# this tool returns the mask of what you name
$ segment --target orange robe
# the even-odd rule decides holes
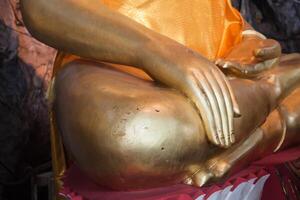
[[[155,31],[168,37],[194,50],[208,59],[213,61],[217,58],[221,58],[225,56],[231,48],[241,40],[241,33],[244,28],[244,24],[243,19],[238,11],[233,8],[229,0],[148,0],[99,0],[107,7],[120,13]],[[74,56],[62,54],[58,54],[54,67],[52,76],[54,76],[64,63],[74,59]],[[137,75],[141,78],[150,79],[147,75],[136,68],[126,67],[122,67],[114,65],[123,71]]]
[[[201,54],[208,59],[213,60],[220,57],[224,57],[229,50],[237,43],[241,40],[241,34],[244,25],[243,20],[238,11],[233,8],[229,0],[145,0],[99,0],[104,4],[110,8],[119,12],[155,31],[175,40],[180,43],[185,45]]]

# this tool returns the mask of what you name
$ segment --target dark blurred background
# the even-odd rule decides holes
[[[56,51],[53,49],[40,43],[31,37],[24,26],[19,9],[19,0],[0,0],[0,200],[22,200],[33,199],[31,195],[37,191],[33,186],[36,182],[37,175],[46,172],[51,171],[49,131],[49,124],[47,108],[47,102],[45,96],[47,87],[51,76],[52,66]],[[284,53],[300,52],[300,0],[232,0],[233,4],[242,14],[245,18],[254,28],[268,37],[278,40],[282,45]],[[47,200],[47,187],[38,189],[38,199]]]
[[[256,30],[262,33],[269,38],[273,38],[281,43],[284,54],[285,53],[299,52],[300,48],[300,0],[232,0],[232,4],[239,10],[244,17],[246,21],[250,23]]]

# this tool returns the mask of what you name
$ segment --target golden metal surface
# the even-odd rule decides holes
[[[115,69],[108,64],[94,63],[82,60],[76,60],[68,63],[56,77],[56,99],[54,107],[66,148],[79,167],[100,184],[116,189],[124,189],[156,187],[180,182],[187,177],[201,177],[202,182],[197,178],[192,184],[200,186],[208,180],[218,178],[233,167],[240,167],[254,159],[272,152],[278,144],[282,133],[280,119],[276,111],[270,115],[267,122],[258,133],[249,134],[257,127],[263,123],[270,111],[275,108],[278,102],[282,98],[281,93],[276,93],[282,86],[286,87],[286,74],[290,74],[289,79],[300,78],[297,66],[284,67],[279,73],[277,69],[270,71],[259,81],[254,81],[239,79],[230,82],[237,97],[243,117],[235,120],[235,127],[238,143],[227,150],[221,150],[210,145],[206,138],[202,123],[190,102],[177,91],[158,85],[151,81],[138,78]],[[211,166],[215,166],[208,177],[202,170],[204,165],[211,170]],[[279,85],[272,82],[269,77],[273,80],[279,80]],[[256,106],[249,106],[254,101]],[[295,87],[291,83],[288,87]]]
[[[218,181],[225,179],[229,175],[243,168],[252,161],[256,160],[270,154],[275,150],[281,150],[296,145],[300,145],[300,140],[298,136],[300,129],[300,88],[296,89],[281,102],[279,108],[273,111],[267,118],[263,125],[258,128],[250,135],[246,137],[240,142],[236,144],[229,149],[214,155],[202,164],[198,171],[184,181],[187,184],[197,186],[201,186],[209,182]],[[290,80],[295,80],[299,71],[300,56],[296,54],[285,56],[282,57],[278,69],[274,69],[273,72],[278,75],[278,71],[283,70],[287,70],[286,72],[281,72],[283,76],[281,82],[284,80],[290,83]],[[299,85],[299,81],[294,85],[288,85],[294,88]],[[286,75],[294,72],[294,76],[287,77]],[[292,66],[293,66],[296,71],[287,69]],[[289,90],[285,86],[280,88]],[[273,77],[272,80],[278,80],[277,78]],[[280,85],[272,84],[277,87]],[[280,90],[284,93],[282,89],[276,88]]]
[[[239,116],[239,109],[234,95],[227,79],[214,63],[207,58],[214,58],[223,54],[241,39],[240,34],[243,27],[243,22],[240,16],[232,7],[228,1],[197,1],[181,1],[180,6],[176,4],[170,7],[172,1],[153,1],[145,7],[140,9],[139,13],[144,13],[145,20],[151,20],[145,16],[153,14],[153,9],[169,9],[152,16],[156,19],[150,26],[145,23],[136,23],[140,18],[133,14],[134,6],[130,9],[122,9],[106,6],[98,0],[80,0],[75,2],[66,0],[53,0],[49,1],[43,0],[22,0],[21,5],[24,20],[30,32],[38,39],[62,51],[95,60],[102,61],[136,67],[144,70],[155,80],[180,91],[191,99],[197,108],[205,127],[207,136],[213,144],[223,147],[229,147],[234,143],[235,139],[233,127],[233,116]],[[195,5],[199,5],[199,9],[207,9],[207,15],[201,16],[199,10],[195,9]],[[126,7],[130,6],[131,0],[118,3]],[[204,34],[202,26],[206,27],[209,34]],[[178,30],[179,37],[171,37]],[[198,48],[203,48],[209,52],[201,52]],[[170,21],[178,22],[174,27]],[[189,9],[192,15],[185,13]],[[212,7],[219,10],[215,13]],[[196,24],[192,25],[193,20]]]
[[[66,166],[62,144],[62,140],[70,157],[83,171],[100,184],[116,189],[139,189],[174,184],[185,180],[187,184],[198,186],[218,179],[259,157],[273,152],[280,142],[283,131],[281,120],[286,122],[286,135],[281,148],[300,143],[296,134],[299,130],[300,100],[298,92],[291,93],[300,83],[299,54],[280,57],[280,48],[276,42],[257,38],[245,38],[241,41],[240,33],[244,27],[244,23],[239,14],[231,7],[229,0],[217,1],[183,0],[175,4],[174,1],[139,1],[119,0],[112,1],[88,0],[22,0],[21,5],[24,20],[30,31],[36,38],[64,52],[59,54],[55,68],[55,85],[52,91],[54,95],[52,126],[57,122],[57,130],[51,132],[53,163],[55,173],[58,180],[63,173]],[[236,70],[233,74],[242,77],[249,77],[245,71],[251,70],[252,80],[238,78],[228,79],[211,60],[221,57],[225,59],[217,64],[225,71]],[[275,109],[283,101],[280,107],[285,108],[281,116]],[[228,66],[231,61],[237,61],[237,65]]]

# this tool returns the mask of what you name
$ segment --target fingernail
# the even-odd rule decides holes
[[[254,52],[255,56],[257,57],[261,57],[265,54],[264,53],[263,49],[256,49]]]
[[[227,141],[228,141],[226,145],[229,146],[230,146],[231,142],[230,135],[227,135]]]
[[[186,178],[188,179],[185,179],[183,183],[187,185],[192,185],[193,183],[192,179],[190,178]]]
[[[234,112],[234,118],[240,118],[242,115],[239,113]]]
[[[235,138],[232,138],[231,141],[232,144],[236,143],[235,142]]]
[[[238,118],[242,116],[240,111],[238,107],[234,107],[233,109],[234,113],[234,117],[237,118]]]
[[[231,135],[230,140],[232,144],[235,143],[235,136],[233,131],[231,131]]]
[[[224,70],[225,69],[229,68],[229,65],[227,61],[223,66]]]
[[[221,146],[225,147],[224,146],[226,145],[224,136],[222,134],[220,138]]]

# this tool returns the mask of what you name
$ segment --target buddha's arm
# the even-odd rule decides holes
[[[146,57],[142,55],[147,46],[154,43],[155,34],[142,26],[127,18],[117,13],[110,10],[101,4],[99,0],[79,0],[75,1],[69,0],[21,0],[23,18],[27,27],[33,36],[45,43],[57,49],[77,55],[98,60],[141,67],[145,61]],[[143,60],[139,59],[143,56]]]
[[[233,111],[237,106],[235,99],[231,91],[231,88],[226,78],[215,65],[195,52],[180,44],[149,29],[118,13],[107,8],[97,0],[21,0],[21,7],[24,21],[33,36],[45,43],[60,50],[84,57],[114,63],[116,63],[138,67],[144,70],[155,79],[186,94],[195,104],[202,116],[208,137],[213,143],[222,146],[229,146],[234,142],[233,127]],[[235,109],[237,114],[239,109]]]

